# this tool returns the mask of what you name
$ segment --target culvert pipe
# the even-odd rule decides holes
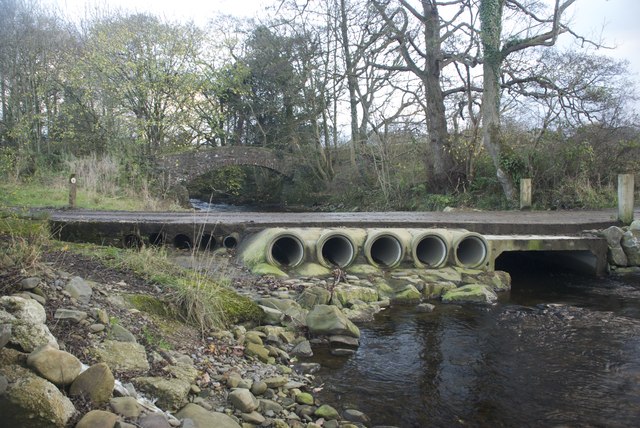
[[[368,262],[373,265],[382,268],[393,268],[399,265],[404,259],[406,253],[406,249],[411,238],[408,231],[404,230],[388,229],[381,229],[379,230],[369,230],[367,238],[364,245],[364,255]]]
[[[222,244],[224,248],[229,249],[233,249],[237,247],[239,243],[240,239],[238,233],[231,233],[223,238],[222,240]]]
[[[304,261],[305,255],[305,248],[303,239],[299,235],[292,232],[284,232],[275,235],[268,243],[266,253],[266,260],[269,264],[281,267],[288,268],[296,267]]]
[[[450,248],[449,240],[447,236],[447,231],[443,229],[419,229],[417,230],[412,230],[411,253],[413,260],[415,266],[419,268],[439,268],[444,266],[447,262],[449,256]]]
[[[357,254],[357,245],[347,232],[326,231],[321,235],[316,244],[316,256],[319,263],[324,266],[330,268],[336,268],[334,267],[344,268],[352,264],[356,258]]]
[[[467,268],[480,268],[487,262],[489,251],[489,247],[485,238],[481,235],[473,232],[463,231],[459,231],[453,234],[454,238],[452,242],[451,259],[456,266]]]

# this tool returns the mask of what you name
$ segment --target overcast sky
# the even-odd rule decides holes
[[[602,54],[628,60],[636,81],[640,82],[640,10],[640,0],[579,0],[572,6],[568,15],[572,17],[572,28],[594,39],[602,39],[607,45],[616,46],[616,50],[600,50]],[[170,20],[191,20],[202,26],[217,13],[222,13],[246,17],[261,16],[266,4],[273,4],[275,0],[43,0],[56,4],[69,16],[83,16],[86,10],[99,5],[101,9],[107,8],[113,10],[121,9],[126,11],[149,12]]]

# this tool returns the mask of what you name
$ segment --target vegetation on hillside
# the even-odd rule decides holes
[[[579,2],[566,0],[549,4],[487,0],[416,3],[408,0],[325,0],[313,2],[278,1],[277,12],[267,10],[260,22],[213,16],[208,28],[170,21],[146,14],[96,13],[75,24],[35,0],[0,0],[0,204],[65,207],[67,179],[74,172],[79,178],[78,206],[85,208],[138,209],[173,209],[179,193],[156,167],[155,159],[163,154],[221,146],[258,146],[295,155],[300,159],[292,181],[258,168],[232,167],[216,171],[188,185],[193,195],[234,203],[271,204],[324,209],[398,210],[439,209],[449,205],[488,208],[514,207],[518,179],[532,177],[537,208],[599,207],[612,205],[617,173],[640,173],[640,127],[633,107],[637,95],[625,63],[596,53],[598,44],[572,31],[565,18]],[[582,47],[554,48],[557,38],[580,40]]]

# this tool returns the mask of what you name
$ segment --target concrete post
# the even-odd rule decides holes
[[[634,219],[634,174],[618,174],[618,220],[622,221],[626,225],[631,224]]]
[[[72,173],[69,179],[69,208],[74,209],[76,206],[76,200],[77,182],[76,175]]]
[[[520,179],[520,210],[527,210],[531,209],[532,205],[532,182],[530,178]]]

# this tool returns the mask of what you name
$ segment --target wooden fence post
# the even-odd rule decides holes
[[[622,221],[626,225],[631,224],[634,219],[634,174],[618,174],[618,220]]]
[[[72,173],[69,179],[69,208],[74,209],[76,206],[76,200],[77,182],[76,175]]]
[[[526,210],[531,209],[532,205],[532,182],[530,178],[525,178],[520,180],[520,210]]]

